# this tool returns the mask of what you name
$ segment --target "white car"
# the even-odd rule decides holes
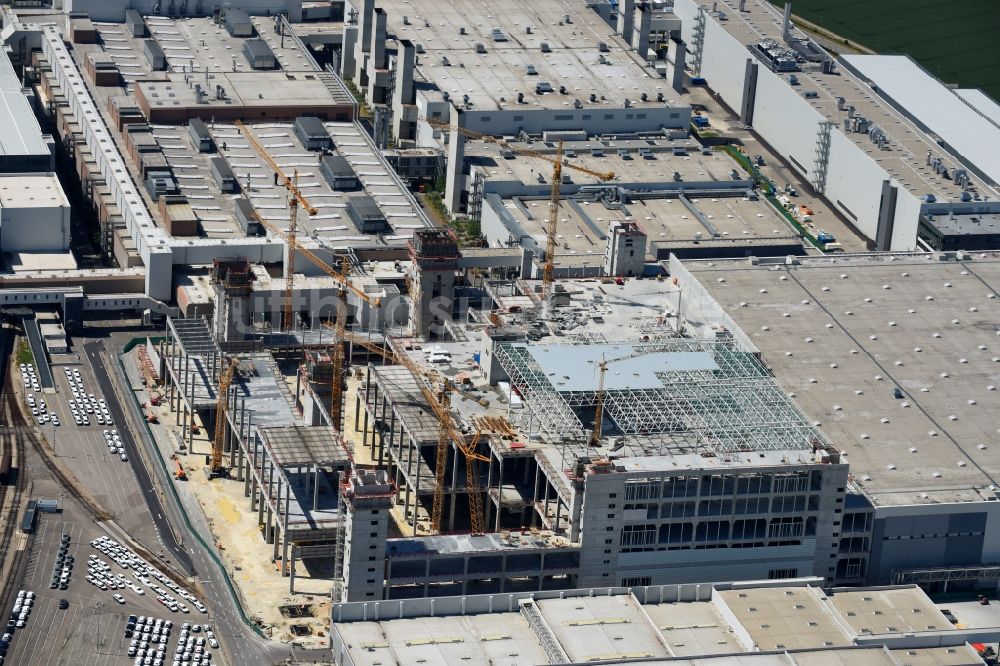
[[[124,605],[125,603],[125,599],[122,595],[118,594],[114,594],[113,597],[118,603]]]

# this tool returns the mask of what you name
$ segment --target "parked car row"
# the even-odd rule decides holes
[[[127,462],[128,458],[119,434],[117,430],[110,430],[104,429],[103,434],[109,453],[118,456],[122,462]]]
[[[74,556],[68,553],[70,541],[70,535],[64,532],[61,537],[61,541],[53,567],[49,588],[64,590],[68,589],[69,584],[75,560]]]
[[[26,402],[31,412],[32,416],[36,419],[38,424],[41,425],[51,421],[52,425],[57,427],[61,425],[58,414],[49,411],[46,402],[43,397],[36,400],[34,392],[28,392],[26,395]]]
[[[67,382],[74,397],[66,402],[77,425],[82,426],[88,426],[92,424],[90,418],[92,415],[98,425],[110,426],[114,424],[109,408],[104,398],[98,398],[95,394],[86,392],[79,368],[64,368]]]
[[[36,373],[35,368],[33,364],[25,364],[20,364],[20,369],[23,382],[25,389],[29,388],[33,391],[37,392],[41,390]]]
[[[90,542],[93,547],[107,556],[125,570],[131,569],[133,577],[140,583],[157,595],[157,600],[172,612],[190,613],[191,609],[182,599],[190,603],[202,614],[207,614],[207,607],[194,596],[175,583],[155,567],[129,549],[110,537],[103,536]]]

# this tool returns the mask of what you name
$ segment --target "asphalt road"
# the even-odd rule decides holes
[[[143,461],[115,389],[111,382],[102,354],[104,347],[103,340],[84,344],[84,351],[98,385],[107,403],[129,458],[129,462],[135,474],[154,523],[160,536],[160,541],[170,553],[174,563],[191,575],[195,574],[189,553],[176,538],[156,490],[149,472]]]

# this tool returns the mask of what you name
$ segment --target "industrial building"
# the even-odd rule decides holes
[[[32,111],[31,106],[22,89],[22,82],[13,69],[9,56],[6,52],[0,53],[0,108],[3,112],[3,117],[8,119],[0,130],[0,172],[6,173],[29,172],[51,172],[54,168],[54,157],[51,137],[44,135]]]
[[[71,212],[69,202],[58,179],[54,173],[38,174],[0,174],[0,252],[38,252],[53,253],[66,252],[70,246],[70,224]]]
[[[821,664],[968,666],[984,663],[971,644],[996,640],[1000,627],[966,629],[952,624],[919,588],[908,586],[869,588],[823,588],[813,579],[619,588],[593,588],[570,591],[468,596],[415,601],[345,603],[334,606],[331,640],[335,663],[341,666],[414,663],[504,665],[532,663],[607,664],[677,663],[685,665],[726,666],[734,664],[811,666]]]
[[[776,151],[867,239],[875,250],[910,250],[918,248],[918,228],[922,214],[980,215],[1000,211],[1000,199],[989,179],[971,177],[971,165],[979,162],[978,173],[986,174],[991,166],[959,140],[942,137],[942,143],[921,128],[948,124],[970,138],[968,127],[932,99],[947,101],[948,92],[936,85],[921,85],[914,75],[887,75],[896,81],[884,89],[870,85],[855,73],[865,60],[835,59],[790,23],[790,4],[784,16],[765,0],[676,0],[673,11],[682,21],[681,36],[686,45],[686,65],[693,77],[703,80],[726,106]],[[911,112],[901,113],[891,99],[895,95],[906,106],[906,100],[921,99]],[[952,174],[965,172],[966,177],[955,178]],[[931,107],[937,119],[927,116]]]
[[[365,92],[368,103],[385,106],[384,131],[398,143],[444,149],[448,155],[446,206],[454,212],[465,209],[467,165],[462,153],[464,138],[447,129],[451,125],[495,136],[568,132],[595,134],[687,132],[692,112],[669,83],[640,63],[645,61],[649,46],[634,51],[629,40],[615,34],[598,14],[571,0],[546,3],[543,7],[512,0],[489,6],[467,5],[457,17],[450,6],[432,2],[404,2],[364,0],[356,5],[357,25],[345,26],[341,70],[343,77]]]
[[[850,457],[851,478],[841,536],[838,580],[871,584],[918,582],[939,590],[972,585],[995,587],[1000,571],[982,564],[1000,561],[996,458],[991,452],[1000,431],[989,406],[995,403],[1000,380],[1000,325],[996,316],[1000,268],[997,253],[920,253],[766,261],[671,261],[671,272],[685,288],[685,310],[692,321],[719,321],[750,341],[779,381],[825,434]]]
[[[637,138],[615,139],[585,136],[562,142],[567,161],[562,171],[555,270],[562,278],[626,274],[606,268],[605,257],[616,241],[609,228],[614,222],[631,221],[647,239],[632,273],[643,274],[642,263],[654,264],[672,254],[682,258],[749,256],[780,256],[805,253],[800,232],[759,194],[750,175],[725,152],[703,148],[691,139]],[[551,161],[556,149],[551,141],[506,142],[504,146],[472,140],[466,144],[466,158],[470,164],[468,217],[480,221],[483,236],[491,247],[519,246],[531,252],[539,266],[543,263],[551,184]],[[603,181],[606,173],[614,174],[614,180]]]

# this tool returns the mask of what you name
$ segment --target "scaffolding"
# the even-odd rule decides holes
[[[586,358],[607,355],[609,370],[603,405],[604,416],[614,423],[613,431],[640,445],[640,452],[648,456],[669,453],[727,453],[796,450],[830,445],[753,354],[739,350],[732,340],[657,339],[606,345],[583,344],[533,345],[522,343],[501,343],[495,348],[496,357],[525,404],[523,409],[511,411],[524,429],[564,440],[586,440],[583,415],[593,411],[599,386],[596,368],[588,385]],[[543,360],[549,350],[553,360]]]

